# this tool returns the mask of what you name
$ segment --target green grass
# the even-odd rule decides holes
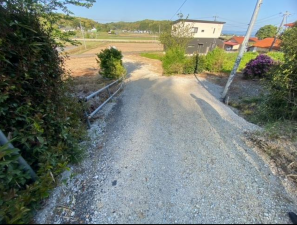
[[[241,115],[247,120],[251,122],[259,125],[264,127],[263,135],[264,134],[271,139],[277,139],[281,137],[284,137],[292,141],[297,141],[297,121],[284,120],[276,121],[271,121],[263,120],[260,114],[262,100],[263,102],[265,97],[261,96],[260,97],[246,98],[243,99],[239,102],[231,102],[230,105],[231,106],[239,110]]]
[[[156,52],[154,53],[142,53],[140,54],[142,57],[151,58],[149,59],[154,59],[162,61],[164,57],[164,54],[161,52]]]

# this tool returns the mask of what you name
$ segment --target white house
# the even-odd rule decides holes
[[[185,19],[181,19],[174,22],[172,26],[172,31],[173,35],[177,35],[179,36],[184,35],[187,37],[191,37],[192,39],[189,44],[186,50],[187,54],[192,54],[196,52],[202,54],[206,54],[217,46],[223,47],[224,43],[219,37],[221,36],[223,28],[225,22],[214,21],[196,20]],[[180,29],[183,30],[180,34]],[[186,34],[181,34],[183,32]]]

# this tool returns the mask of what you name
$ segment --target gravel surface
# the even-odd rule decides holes
[[[291,211],[296,211],[297,207],[286,192],[280,181],[271,172],[269,168],[252,149],[248,148],[243,139],[245,131],[251,131],[259,129],[236,115],[232,110],[221,103],[204,88],[208,84],[199,82],[195,77],[164,77],[152,72],[150,65],[134,61],[128,58],[125,63],[130,73],[123,92],[119,98],[107,122],[106,132],[102,150],[96,157],[96,164],[92,163],[91,168],[85,172],[87,177],[85,186],[92,187],[78,192],[70,216],[78,219],[65,222],[85,223],[191,223],[290,223],[287,213]],[[56,216],[45,222],[60,223],[65,221]],[[208,89],[216,89],[216,85],[208,85]],[[212,91],[217,94],[217,89]]]
[[[102,171],[106,178],[96,192],[93,203],[96,209],[95,214],[91,219],[92,223],[289,223],[286,213],[296,208],[278,180],[258,156],[243,143],[242,136],[245,131],[259,129],[253,125],[248,123],[218,101],[204,89],[195,77],[161,77],[157,74],[152,73],[148,65],[138,65],[133,70],[117,107],[115,115],[107,134],[108,139],[105,146],[102,162],[98,166],[98,171]]]

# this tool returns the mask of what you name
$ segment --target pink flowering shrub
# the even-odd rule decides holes
[[[247,64],[243,72],[244,78],[249,79],[251,79],[257,77],[262,78],[266,76],[274,64],[274,60],[269,57],[269,56],[261,54],[256,58],[252,60],[248,63]]]

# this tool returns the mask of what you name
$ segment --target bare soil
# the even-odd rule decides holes
[[[264,91],[263,84],[258,80],[247,80],[243,78],[243,74],[239,73],[238,73],[235,78],[231,86],[229,93],[229,100],[237,102],[244,98],[258,97],[260,95],[265,92]],[[205,78],[209,81],[222,87],[225,87],[229,77],[229,74],[224,74],[220,73],[216,74],[212,73],[204,73],[199,75],[204,78]]]
[[[66,69],[70,71],[70,73],[74,79],[75,86],[74,89],[74,93],[77,93],[80,97],[84,97],[108,84],[110,80],[103,79],[99,73],[99,65],[96,59],[96,54],[101,52],[100,51],[109,47],[114,46],[121,51],[124,55],[124,60],[126,55],[137,60],[141,58],[144,62],[149,64],[153,71],[162,71],[162,67],[161,63],[157,60],[152,60],[141,57],[139,55],[140,52],[153,51],[163,51],[163,46],[157,43],[105,43],[99,47],[85,52],[81,54],[77,55],[70,55],[68,60],[66,62]]]

